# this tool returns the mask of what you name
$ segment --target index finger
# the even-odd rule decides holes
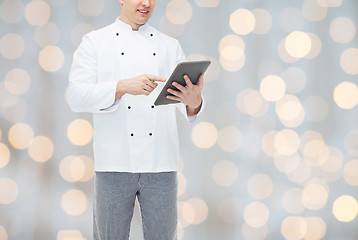
[[[148,78],[148,79],[152,81],[156,81],[165,82],[166,80],[167,79],[158,76],[147,74],[144,75]]]

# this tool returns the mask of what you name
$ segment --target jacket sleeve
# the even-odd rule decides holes
[[[77,112],[90,112],[95,113],[115,111],[116,109],[115,98],[117,81],[113,81],[97,82],[97,50],[94,32],[91,32],[83,37],[82,43],[78,47],[73,56],[73,60],[69,75],[69,82],[67,96],[68,103],[72,111]]]
[[[204,99],[202,95],[202,105],[200,110],[198,114],[194,116],[189,117],[187,114],[186,105],[182,103],[180,103],[176,104],[179,109],[179,110],[187,120],[188,121],[192,123],[195,123],[199,114],[203,111],[204,107]],[[184,53],[178,41],[176,41],[176,49],[177,63],[181,62],[186,61],[186,58]]]

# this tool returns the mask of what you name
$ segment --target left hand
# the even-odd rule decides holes
[[[201,90],[202,92],[204,78],[204,74],[201,74],[199,78],[198,83],[195,85],[192,83],[187,75],[184,75],[184,78],[186,85],[185,87],[176,82],[174,82],[171,84],[179,90],[180,91],[173,90],[169,88],[168,87],[168,92],[174,95],[175,96],[172,96],[168,95],[167,98],[173,100],[179,101],[191,108],[195,109],[199,107],[202,103]]]

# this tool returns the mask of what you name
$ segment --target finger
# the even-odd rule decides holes
[[[180,84],[176,82],[174,82],[171,84],[179,90],[182,91],[186,90],[185,89],[185,87]]]
[[[185,76],[183,77],[185,81],[187,86],[189,87],[193,85],[191,81],[187,75],[183,75]]]
[[[154,90],[157,86],[158,84],[155,82],[153,82],[149,80],[147,82],[146,80],[146,84],[145,82],[146,86],[148,86]]]
[[[182,94],[181,93],[180,91],[176,91],[169,88],[168,87],[167,92],[168,92],[179,98],[180,98]]]
[[[168,95],[167,94],[166,98],[177,101],[180,101],[180,98],[174,96]]]
[[[151,92],[152,91],[149,91],[145,89],[143,89],[143,95],[149,96]]]
[[[204,78],[204,74],[201,74],[198,81],[197,85],[201,88],[203,87]]]
[[[165,82],[166,80],[167,79],[158,76],[147,74],[144,75],[150,80],[153,81]]]
[[[154,86],[154,88],[150,85],[147,84],[143,86],[143,90],[150,92],[152,92],[155,88]]]

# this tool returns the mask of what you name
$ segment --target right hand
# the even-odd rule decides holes
[[[158,85],[157,81],[161,82],[165,82],[166,80],[165,79],[158,76],[151,75],[147,74],[143,74],[133,78],[121,80],[118,81],[116,89],[116,100],[123,96],[124,94],[139,95],[144,95],[148,96]]]

